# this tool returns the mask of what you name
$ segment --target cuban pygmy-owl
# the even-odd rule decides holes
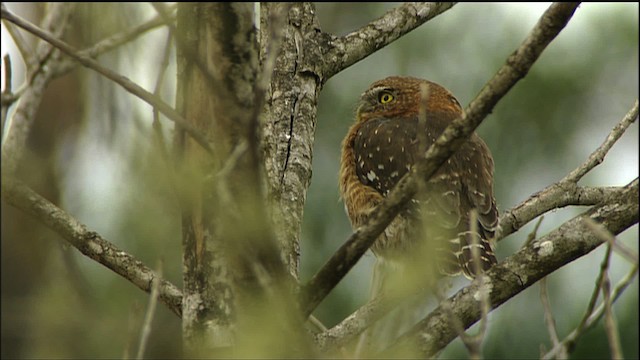
[[[479,251],[480,269],[484,271],[497,262],[491,244],[498,221],[498,212],[493,192],[493,161],[488,145],[474,132],[463,146],[447,160],[372,245],[372,249],[378,258],[400,262],[411,261],[423,265],[440,274],[455,275],[461,272],[468,277],[474,277],[476,272],[471,249],[474,244]],[[374,82],[361,96],[355,120],[343,142],[342,147],[339,188],[348,216],[354,229],[364,224],[371,212],[420,158],[424,158],[423,150],[432,145],[449,123],[461,115],[463,110],[454,96],[443,87],[430,81],[409,77],[394,77]],[[423,109],[427,119],[420,121],[421,102],[426,100]],[[421,84],[426,84],[428,96],[421,96]],[[476,224],[470,223],[472,209],[476,211]]]

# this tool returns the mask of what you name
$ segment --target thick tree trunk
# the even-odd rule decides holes
[[[184,286],[183,325],[186,355],[228,354],[235,356],[245,356],[271,354],[275,356],[291,354],[292,344],[303,345],[305,341],[291,341],[305,333],[300,329],[302,322],[295,309],[292,279],[284,265],[270,222],[264,199],[262,177],[262,153],[259,148],[260,140],[259,112],[253,110],[262,99],[256,99],[258,78],[258,49],[255,29],[253,25],[253,5],[242,3],[180,4],[178,14],[178,110],[209,139],[213,150],[210,154],[180,131],[176,132],[176,141],[183,199]],[[231,352],[219,352],[228,346]]]

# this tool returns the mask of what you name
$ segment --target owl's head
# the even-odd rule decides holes
[[[409,117],[418,116],[420,109],[420,103],[423,98],[420,85],[425,84],[428,94],[427,98],[426,111],[432,113],[441,112],[452,113],[454,118],[462,112],[462,108],[453,94],[443,87],[435,83],[426,80],[410,77],[391,76],[375,82],[362,94],[357,111],[357,121],[365,121],[372,118],[385,117]]]

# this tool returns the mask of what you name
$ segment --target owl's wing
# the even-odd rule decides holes
[[[486,269],[496,261],[488,239],[493,237],[498,217],[494,198],[492,181],[493,163],[488,149],[482,140],[474,134],[462,148],[448,160],[430,180],[422,193],[409,205],[403,215],[411,220],[421,219],[424,226],[419,233],[427,239],[427,251],[435,251],[441,272],[452,276],[463,270],[467,277],[475,273],[472,262],[471,247],[474,235],[469,233],[469,213],[473,207],[478,211],[477,229],[479,234],[478,240],[481,246],[482,268]],[[357,176],[362,183],[373,188],[382,195],[386,195],[423,155],[419,151],[418,137],[419,125],[417,118],[381,118],[367,121],[360,128],[355,138],[354,145]],[[424,148],[428,148],[442,131],[443,126],[433,128],[428,126],[423,130],[426,143]],[[408,226],[420,226],[415,222],[409,221]]]
[[[460,242],[459,259],[461,268],[466,276],[472,277],[476,272],[471,249],[473,242],[477,244],[480,251],[480,268],[484,271],[497,262],[491,244],[491,240],[494,236],[498,221],[498,212],[493,192],[493,170],[494,166],[489,149],[479,136],[473,134],[470,138],[451,159],[452,171],[460,174],[461,192],[461,201],[464,209],[458,238]],[[476,233],[471,233],[470,214],[471,209],[476,209],[477,219],[475,229]]]
[[[441,272],[452,275],[460,272],[458,256],[460,245],[450,243],[446,240],[456,237],[461,220],[460,205],[460,183],[455,176],[438,176],[429,181],[424,192],[415,198],[400,215],[404,221],[404,229],[394,230],[401,236],[387,247],[406,248],[407,243],[421,247],[411,246],[413,255],[419,256],[423,251],[438,261]],[[369,120],[360,127],[354,141],[354,148],[357,176],[362,183],[373,188],[384,197],[421,157],[418,137],[419,125],[418,118],[413,118],[382,118]],[[422,148],[428,148],[440,133],[431,128],[424,129],[426,145]],[[428,239],[428,241],[419,241],[418,237]]]

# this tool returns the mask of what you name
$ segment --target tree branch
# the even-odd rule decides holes
[[[612,130],[600,147],[597,148],[589,157],[586,162],[573,171],[562,180],[565,181],[578,182],[582,177],[596,166],[602,163],[607,153],[619,138],[623,135],[626,130],[638,117],[639,107],[637,98],[633,106],[623,118]]]
[[[532,195],[526,200],[503,214],[500,218],[498,229],[495,237],[498,241],[519,229],[538,216],[554,209],[570,205],[594,205],[608,198],[618,188],[614,187],[580,187],[576,184],[586,173],[602,162],[606,154],[631,124],[638,116],[638,99],[634,105],[618,124],[614,127],[606,139],[589,157],[586,161],[558,182],[548,186],[544,189]]]
[[[146,266],[129,254],[120,249],[96,233],[88,230],[86,226],[41,196],[19,181],[2,176],[2,196],[6,202],[24,211],[37,219],[54,231],[85,255],[110,269],[146,292],[151,292],[153,280],[158,277],[154,271]],[[180,317],[182,306],[182,294],[180,290],[168,281],[162,279],[159,286],[159,299],[168,306],[170,310]]]
[[[454,6],[453,2],[440,3],[436,2],[424,3],[408,2],[390,10],[381,17],[371,22],[365,26],[343,37],[332,39],[329,44],[330,50],[326,54],[323,74],[325,80],[372,54],[376,51],[388,45],[419,26]]]
[[[595,206],[586,212],[568,221],[552,232],[527,246],[508,258],[503,262],[493,267],[486,273],[491,286],[490,301],[494,309],[547,275],[576,259],[587,254],[605,242],[584,224],[584,218],[588,217],[603,224],[611,233],[618,234],[633,225],[638,223],[639,205],[637,201],[638,195],[638,180],[624,187],[624,188],[606,202]],[[441,304],[381,355],[396,354],[400,351],[416,351],[423,357],[432,356],[455,338],[457,334],[451,327]],[[475,298],[478,292],[478,281],[473,281],[472,284],[462,289],[446,301],[467,329],[481,317],[478,302]]]
[[[464,115],[451,123],[427,152],[426,158],[419,162],[397,185],[377,208],[373,212],[365,225],[357,229],[339,249],[302,289],[301,302],[304,315],[309,315],[368,249],[369,247],[415,193],[418,185],[418,179],[428,180],[437,170],[466,140],[497,103],[529,70],[547,45],[555,38],[568,22],[579,4],[573,3],[554,3],[542,16],[532,31],[519,48],[507,59],[506,63],[484,87],[467,108]]]
[[[52,72],[46,70],[58,65],[58,54],[54,54],[54,48],[45,43],[40,43],[30,56],[24,59],[28,70],[27,83],[16,93],[20,93],[20,101],[16,108],[14,113],[5,125],[2,144],[2,171],[6,174],[14,174],[23,155],[27,139],[35,120],[35,116],[40,104],[45,89],[53,77]],[[46,15],[42,22],[44,26],[51,28],[56,34],[62,34],[67,22],[72,6],[63,4],[56,4],[51,12]],[[10,13],[2,3],[1,10],[3,18],[5,13]]]
[[[36,36],[46,41],[75,59],[83,65],[97,72],[116,83],[132,94],[138,97],[150,105],[156,108],[171,120],[178,124],[199,144],[211,154],[212,148],[205,136],[195,128],[174,109],[161,99],[155,96],[127,78],[109,69],[104,67],[91,58],[81,54],[76,50],[64,42],[56,38],[52,35],[29,22],[17,16],[3,8],[1,13],[3,18],[30,32]]]
[[[585,331],[593,326],[601,319],[605,312],[605,305],[603,301],[598,308],[594,309],[595,305],[595,299],[592,299],[592,303],[590,303],[582,321],[563,341],[540,358],[546,360],[555,358],[566,349],[571,349],[579,338],[583,335]],[[637,262],[623,279],[619,281],[619,282],[611,293],[611,301],[615,302],[631,283],[637,274],[639,268]],[[594,291],[596,296],[598,291]]]
[[[84,57],[95,58],[102,54],[106,53],[136,39],[149,31],[157,28],[166,24],[166,21],[163,16],[159,15],[139,25],[125,29],[123,31],[110,36],[100,41],[88,48],[78,51],[78,54]],[[75,68],[78,65],[76,61],[69,59],[64,59],[54,71],[54,77],[58,77],[64,75]],[[171,7],[172,13],[175,9],[175,5]]]
[[[372,299],[338,324],[324,332],[316,335],[314,339],[318,350],[322,353],[329,353],[333,350],[347,344],[374,323],[397,305],[397,303],[380,297],[377,297]]]

